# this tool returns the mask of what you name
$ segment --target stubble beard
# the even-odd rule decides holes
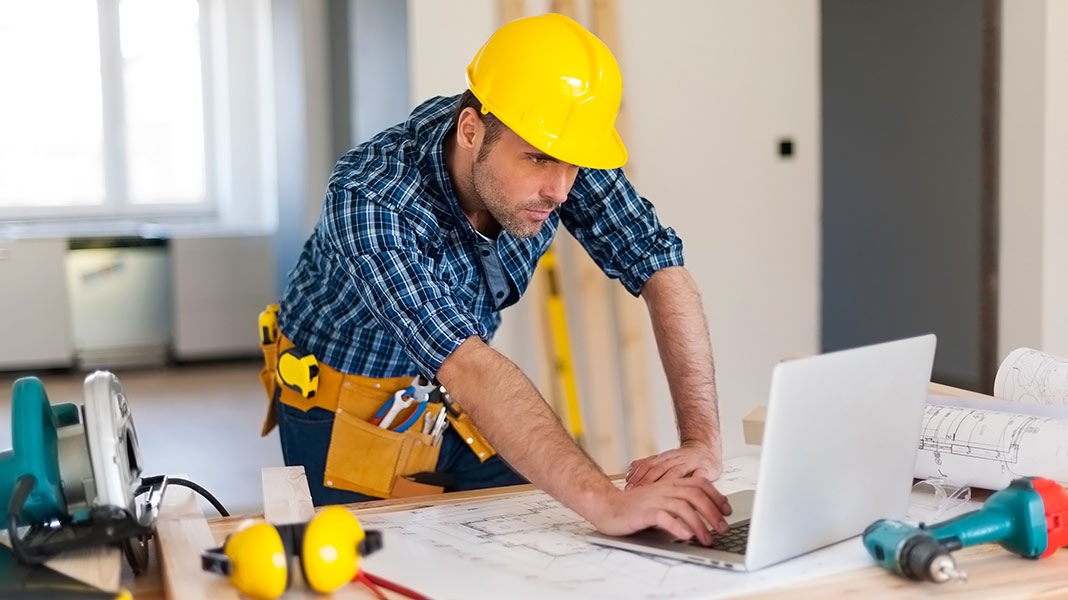
[[[543,222],[532,223],[522,218],[522,208],[517,209],[512,206],[502,190],[498,180],[484,160],[480,157],[472,164],[472,179],[476,195],[504,231],[516,237],[523,238],[531,238],[536,236],[541,230]]]

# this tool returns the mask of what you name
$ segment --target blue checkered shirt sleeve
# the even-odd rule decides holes
[[[684,265],[682,242],[673,229],[661,225],[652,204],[637,193],[621,169],[604,170],[582,169],[572,189],[568,201],[563,204],[560,210],[562,222],[607,276],[618,279],[632,295],[638,296],[645,283],[654,272],[665,267]]]
[[[485,339],[487,335],[473,314],[456,300],[449,287],[435,273],[435,264],[419,249],[416,230],[404,216],[393,209],[363,198],[344,198],[339,202],[328,198],[325,206],[345,206],[348,210],[336,210],[324,215],[328,243],[338,254],[337,260],[330,261],[348,276],[363,303],[375,317],[381,327],[393,336],[423,375],[433,378],[446,358],[468,337],[477,335]],[[333,188],[326,194],[352,195],[359,193],[349,189]]]

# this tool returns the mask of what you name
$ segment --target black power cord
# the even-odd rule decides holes
[[[7,508],[6,524],[12,551],[19,562],[26,565],[41,565],[54,556],[50,553],[30,553],[25,545],[25,539],[19,536],[19,517],[30,495],[38,483],[36,477],[31,474],[24,474],[17,479],[12,491]],[[229,517],[229,513],[217,498],[197,483],[183,478],[159,476],[153,476],[141,479],[141,484],[136,490],[134,496],[139,496],[166,480],[168,485],[176,485],[189,488],[206,499],[222,516]],[[131,549],[124,547],[129,561]],[[136,573],[138,567],[131,561]],[[31,525],[31,533],[37,525]]]
[[[18,516],[21,512],[30,494],[36,486],[37,478],[31,474],[24,474],[17,479],[7,509],[7,527],[11,548],[19,562],[28,565],[41,565],[50,557],[28,554],[23,547],[23,540],[18,534]]]
[[[169,477],[161,475],[146,477],[142,478],[142,482],[135,492],[136,497],[148,491],[154,486],[160,484],[165,478],[168,485],[175,485],[188,488],[192,490],[204,498],[225,518],[231,515],[216,497],[206,490],[205,488],[194,482],[183,478]]]

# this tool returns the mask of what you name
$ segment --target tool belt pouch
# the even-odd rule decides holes
[[[266,436],[277,426],[277,418],[274,400],[276,391],[277,383],[275,373],[275,368],[277,364],[278,352],[278,344],[277,342],[268,344],[261,344],[261,349],[264,355],[265,361],[265,365],[260,374],[260,378],[265,390],[268,401],[266,417],[261,432],[261,436]]]
[[[390,392],[344,389],[339,394],[331,440],[326,459],[324,486],[347,490],[381,498],[395,497],[394,488],[398,479],[413,474],[435,470],[440,452],[440,443],[435,445],[432,436],[423,433],[418,423],[402,433],[380,428],[369,421],[382,403],[388,399]],[[407,417],[412,408],[398,415],[397,422]],[[436,411],[441,404],[430,404],[428,409]],[[418,493],[428,493],[434,490],[424,490]]]

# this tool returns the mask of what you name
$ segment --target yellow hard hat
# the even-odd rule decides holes
[[[467,83],[472,93],[482,104],[482,111],[491,113],[529,144],[560,160],[583,167],[607,169],[621,167],[627,161],[627,152],[615,128],[615,119],[621,102],[622,82],[618,64],[605,44],[572,19],[557,13],[514,20],[498,29],[481,48],[467,69]]]

